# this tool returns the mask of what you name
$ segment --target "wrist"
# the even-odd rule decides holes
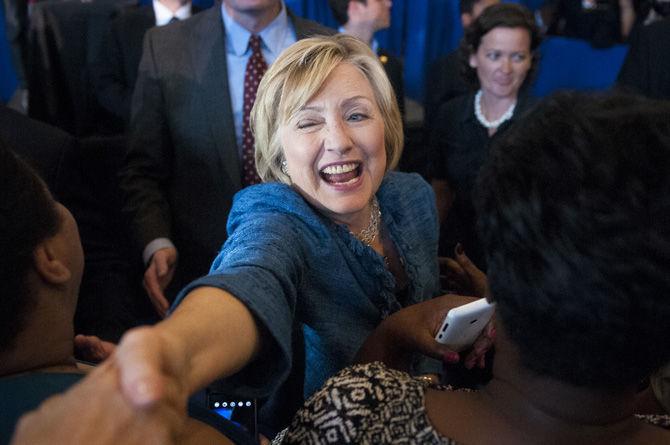
[[[199,389],[196,384],[192,381],[191,372],[193,359],[191,355],[185,339],[169,327],[169,318],[166,321],[159,323],[151,328],[158,344],[159,350],[162,355],[163,363],[168,364],[170,368],[165,370],[166,374],[170,375],[176,379],[183,390],[189,395],[193,393]]]

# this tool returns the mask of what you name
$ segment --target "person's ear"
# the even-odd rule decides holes
[[[473,21],[473,16],[469,13],[462,13],[461,16],[461,20],[462,26],[464,29],[470,27]]]
[[[348,21],[350,21],[355,18],[359,16],[362,9],[365,5],[361,2],[354,0],[350,0],[347,9]]]
[[[476,69],[478,65],[476,55],[476,53],[472,51],[469,57],[469,66],[474,69]]]
[[[52,284],[63,284],[68,282],[72,277],[72,273],[65,263],[61,260],[56,248],[54,239],[50,238],[41,242],[35,249],[33,253],[33,258],[34,268],[43,280]]]

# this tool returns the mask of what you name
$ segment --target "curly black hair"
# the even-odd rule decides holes
[[[533,15],[526,7],[513,3],[499,3],[486,8],[472,24],[464,30],[464,34],[459,47],[460,70],[463,77],[472,87],[477,88],[479,84],[476,69],[471,67],[469,61],[471,55],[477,52],[483,37],[496,27],[511,28],[522,28],[527,30],[530,38],[531,68],[527,74],[523,88],[533,78],[539,59],[538,48],[541,42],[541,33],[535,22]]]
[[[0,140],[0,305],[0,353],[12,349],[17,333],[21,330],[27,314],[33,309],[35,302],[26,281],[28,271],[32,266],[34,250],[40,242],[56,233],[61,223],[53,200],[45,184],[28,164],[22,160]]]
[[[518,345],[523,364],[531,371],[577,385],[606,388],[631,386],[670,359],[670,135],[670,104],[621,94],[597,96],[565,92],[549,98],[511,128],[493,147],[490,158],[480,172],[475,200],[481,238],[487,254],[491,293],[498,303],[497,312],[513,341]]]

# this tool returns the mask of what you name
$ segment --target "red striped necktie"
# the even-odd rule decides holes
[[[262,77],[267,69],[267,64],[264,59],[261,50],[261,38],[257,35],[251,35],[249,42],[249,46],[252,52],[246,66],[244,81],[243,115],[242,136],[242,184],[245,186],[260,183],[261,181],[256,171],[254,153],[254,139],[250,125],[250,113],[254,103],[258,86]]]

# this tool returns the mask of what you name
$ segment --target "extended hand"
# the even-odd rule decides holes
[[[178,443],[186,416],[185,400],[167,400],[139,409],[131,404],[118,389],[119,385],[119,374],[112,363],[107,363],[97,368],[81,382],[62,395],[56,396],[47,400],[36,410],[22,417],[17,428],[11,445],[82,445],[86,444],[113,445],[121,443],[131,445],[171,444]]]
[[[153,255],[144,275],[143,285],[153,305],[161,317],[165,317],[166,313],[169,308],[169,304],[164,294],[165,289],[173,279],[177,261],[177,250],[171,247],[167,247],[156,251]]]

